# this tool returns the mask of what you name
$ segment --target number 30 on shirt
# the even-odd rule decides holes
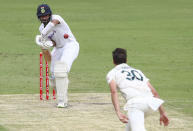
[[[138,80],[143,81],[143,77],[138,71],[134,70],[129,70],[131,71],[126,70],[122,70],[121,73],[123,73],[127,75],[126,78],[126,79],[131,81],[136,80]]]

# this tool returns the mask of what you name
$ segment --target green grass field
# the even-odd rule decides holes
[[[53,13],[61,15],[69,25],[76,38],[80,44],[80,53],[78,58],[73,65],[70,74],[70,81],[69,93],[87,93],[91,92],[104,93],[109,91],[105,78],[108,71],[113,68],[111,53],[116,47],[126,48],[128,52],[128,64],[134,67],[142,70],[151,81],[161,97],[166,101],[165,105],[169,108],[182,112],[193,117],[193,39],[193,0],[145,0],[141,1],[129,0],[73,0],[67,1],[53,0],[45,0],[51,6]],[[1,18],[0,25],[0,39],[1,43],[0,54],[0,94],[35,94],[39,93],[39,55],[40,49],[36,45],[34,41],[36,35],[39,34],[38,29],[40,24],[36,17],[36,7],[42,2],[38,0],[25,1],[27,0],[16,0],[18,1],[9,0],[1,1],[0,8],[0,14]]]

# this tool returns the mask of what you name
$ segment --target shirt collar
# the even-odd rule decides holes
[[[125,63],[121,63],[123,64],[116,65],[115,68],[115,69],[119,69],[126,66],[128,67],[129,66]]]

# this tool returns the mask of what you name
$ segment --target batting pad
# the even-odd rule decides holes
[[[57,93],[58,103],[66,103],[67,105],[68,100],[67,96],[68,84],[68,78],[67,69],[67,65],[63,62],[56,62],[54,66],[54,73],[56,84]]]
[[[66,63],[58,61],[56,63],[55,61],[54,70],[54,76],[57,77],[68,77],[67,74],[67,67]]]

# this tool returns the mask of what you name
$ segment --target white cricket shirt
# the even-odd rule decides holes
[[[64,45],[72,42],[76,42],[76,39],[72,33],[69,27],[62,17],[58,15],[52,15],[51,20],[57,20],[61,23],[59,24],[58,24],[54,27],[53,28],[46,36],[46,38],[52,40],[56,42],[56,48],[60,48],[64,46],[66,46]],[[42,23],[39,28],[40,34],[44,28],[44,24]],[[68,38],[65,38],[66,33],[68,36]]]
[[[152,97],[153,95],[150,89],[147,84],[147,83],[149,80],[141,71],[131,67],[124,63],[118,65],[114,68],[108,73],[106,79],[107,77],[107,82],[109,83],[113,80],[114,80],[118,88],[122,94],[125,99],[128,100],[133,99],[131,98],[139,97],[148,96]]]

